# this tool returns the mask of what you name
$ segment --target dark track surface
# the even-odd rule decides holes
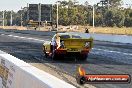
[[[76,69],[78,65],[82,65],[86,70],[88,74],[128,74],[132,75],[132,45],[130,44],[124,44],[114,43],[95,41],[94,44],[94,48],[90,53],[88,59],[87,57],[87,61],[77,61],[74,59],[68,58],[64,60],[60,60],[54,61],[49,58],[48,59],[44,57],[42,50],[42,47],[43,41],[39,41],[25,38],[33,38],[43,40],[50,41],[51,37],[51,35],[46,35],[42,33],[35,34],[29,33],[25,33],[19,32],[19,33],[1,30],[0,31],[0,50],[1,50],[10,54],[16,57],[29,63],[47,63],[50,65],[60,69],[60,71],[64,72],[74,77],[75,75]],[[132,88],[132,83],[130,84],[91,84],[94,86],[98,88]],[[22,38],[9,36],[8,35],[27,37],[22,39],[20,39]],[[44,61],[42,62],[37,60],[35,59],[40,59]],[[115,52],[112,52],[113,51]]]

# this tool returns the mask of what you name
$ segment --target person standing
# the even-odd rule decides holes
[[[87,27],[85,30],[85,33],[89,33],[89,31]]]

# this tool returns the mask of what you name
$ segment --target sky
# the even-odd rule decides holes
[[[0,0],[0,11],[6,10],[10,11],[9,10],[17,11],[21,9],[21,7],[26,7],[27,5],[27,3],[32,4],[36,4],[40,3],[45,4],[55,4],[56,1],[59,1],[57,0]],[[76,0],[80,2],[78,3],[84,4],[85,1],[88,1],[90,5],[91,4],[92,5],[97,3],[101,0]],[[126,4],[128,4],[132,5],[132,0],[124,0],[122,1]],[[62,0],[58,0],[60,1],[62,1]]]

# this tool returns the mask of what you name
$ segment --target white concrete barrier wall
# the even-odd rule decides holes
[[[128,43],[132,44],[132,36],[124,35],[119,35],[105,34],[91,34],[91,35],[95,40],[104,41],[115,42],[124,43]]]
[[[0,88],[76,88],[72,85],[67,83],[66,82],[59,79],[47,73],[36,68],[31,65],[30,65],[19,59],[13,56],[8,54],[1,51],[0,52]]]
[[[74,34],[75,34],[75,33],[80,35],[85,38],[93,37],[95,41],[96,40],[101,41],[116,42],[123,43],[128,43],[132,44],[132,36],[126,35],[119,35],[105,34],[94,34],[96,33],[92,34],[83,33],[75,32],[68,32]]]

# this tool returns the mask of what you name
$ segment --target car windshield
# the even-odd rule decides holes
[[[77,38],[81,39],[82,37],[78,35],[72,35],[72,38]]]
[[[63,39],[67,39],[71,37],[68,35],[61,35],[60,38]]]

